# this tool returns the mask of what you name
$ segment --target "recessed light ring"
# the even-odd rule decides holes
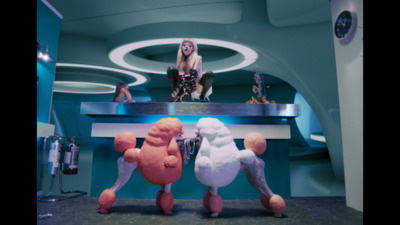
[[[152,46],[173,44],[178,45],[184,38],[164,38],[162,39],[156,39],[133,42],[121,45],[111,50],[108,55],[109,59],[114,63],[120,66],[131,70],[157,74],[166,74],[166,70],[169,65],[169,63],[147,60],[130,54],[129,53],[138,49]],[[230,49],[239,53],[235,55],[221,60],[213,62],[203,62],[203,70],[210,70],[216,73],[226,72],[243,68],[252,64],[257,60],[258,56],[257,52],[246,46],[232,42],[213,39],[197,38],[191,38],[196,41],[198,45],[211,45]],[[201,54],[200,49],[199,54]]]
[[[92,80],[86,80],[83,76],[82,79],[78,81],[76,80],[54,80],[54,91],[57,92],[71,93],[94,94],[100,94],[111,93],[115,92],[115,84],[111,84],[96,82]],[[69,63],[63,63],[61,62],[56,64],[57,67],[66,67],[87,69],[100,70],[117,73],[123,74],[135,78],[135,82],[128,83],[128,86],[135,86],[143,84],[147,81],[146,77],[140,74],[130,71],[109,67],[100,66],[94,65],[83,64]],[[83,85],[85,85],[88,87],[86,91],[85,88],[78,88]],[[96,91],[96,86],[100,88]],[[72,87],[69,89],[66,87],[68,86]],[[94,88],[91,90],[89,89]]]

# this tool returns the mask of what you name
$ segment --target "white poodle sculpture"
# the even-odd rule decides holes
[[[223,204],[221,196],[217,192],[219,187],[224,187],[231,183],[235,178],[239,171],[243,171],[251,185],[260,193],[260,201],[264,207],[273,211],[276,217],[280,217],[286,208],[285,203],[281,196],[274,194],[269,188],[266,182],[264,174],[264,161],[256,156],[263,153],[266,149],[267,144],[264,136],[257,132],[253,132],[246,135],[244,142],[245,150],[239,151],[235,144],[232,136],[230,132],[222,122],[214,118],[201,118],[197,124],[196,129],[196,134],[201,137],[201,145],[195,161],[195,173],[196,177],[199,181],[207,186],[207,191],[203,197],[203,204],[204,208],[211,211],[211,217],[217,217],[223,208]]]

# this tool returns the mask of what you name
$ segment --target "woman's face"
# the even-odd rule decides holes
[[[128,86],[123,86],[122,88],[121,86],[120,93],[123,93],[121,94],[126,95],[126,91],[128,90]]]
[[[193,44],[191,42],[185,41],[184,43],[183,41],[182,48],[182,52],[185,53],[183,54],[187,56],[189,55],[193,52],[194,48]]]

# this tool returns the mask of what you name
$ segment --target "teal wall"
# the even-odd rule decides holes
[[[59,38],[60,34],[61,20],[58,16],[39,0],[37,0],[37,42],[41,45],[48,45],[50,54],[56,61],[58,52]],[[37,121],[44,123],[49,123],[53,88],[53,84],[55,72],[56,63],[41,62],[38,59],[37,64],[37,75],[39,79],[37,83]],[[44,52],[44,47],[40,49]]]
[[[58,16],[41,1],[37,0],[37,42],[41,45],[48,45],[50,55],[56,60],[57,58],[59,40],[61,23],[61,18]],[[38,60],[37,63],[37,74],[38,78],[37,87],[37,122],[45,123],[49,123],[53,92],[53,82],[54,80],[56,63],[42,62]],[[43,158],[42,147],[43,138],[37,137],[37,191],[41,191],[42,176],[43,168],[41,159]],[[44,47],[40,50],[44,51]]]
[[[295,96],[294,103],[296,104],[300,104],[301,106],[301,115],[303,116],[297,117],[295,119],[296,123],[303,137],[307,142],[309,146],[314,147],[326,147],[326,144],[312,140],[311,139],[311,135],[312,133],[323,132],[321,125],[318,119],[313,111],[311,107],[301,94],[297,92]]]

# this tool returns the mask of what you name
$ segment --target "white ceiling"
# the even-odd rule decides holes
[[[292,32],[299,27],[330,22],[330,8],[328,0],[193,0],[70,0],[47,0],[56,10],[62,14],[60,42],[58,57],[58,62],[65,63],[78,63],[123,69],[111,62],[108,56],[110,42],[115,40],[126,39],[133,41],[139,37],[143,39],[148,39],[195,36],[239,43],[258,51],[259,55],[258,62],[246,69],[219,75],[219,79],[215,79],[215,85],[222,85],[222,82],[232,85],[244,83],[253,83],[252,74],[255,68],[268,67],[263,71],[275,76],[268,80],[272,83],[281,81],[276,73],[276,61],[272,55],[281,53],[274,52],[273,48],[278,47],[274,42],[283,42],[283,38],[279,36],[290,30],[284,29],[289,27]],[[166,46],[158,46],[157,48],[151,47],[140,49],[133,54],[142,55],[145,59],[174,62],[176,58],[176,47]],[[229,49],[206,46],[202,46],[200,52],[205,62],[234,54]],[[143,74],[151,79],[146,85],[152,87],[164,86],[168,88],[169,82],[158,76],[155,80],[152,74]],[[60,72],[62,68],[57,67],[56,80],[66,77],[67,68]],[[99,79],[93,76],[98,70],[88,76],[80,76],[87,82]],[[248,73],[250,78],[243,79],[243,73]],[[108,71],[103,71],[101,76],[107,76]],[[281,47],[278,51],[288,51]],[[289,47],[292,43],[284,45]],[[294,36],[290,34],[288,38]],[[269,66],[269,62],[274,64]]]
[[[172,1],[158,0],[51,0],[47,1],[63,15],[61,30],[62,33],[76,34],[91,37],[105,39],[118,32],[131,27],[163,22],[207,22],[219,24],[233,24],[241,21],[243,10],[243,2],[260,1],[248,0],[176,0]],[[269,19],[274,26],[291,26],[309,24],[330,21],[330,14],[326,13],[329,8],[328,0],[265,0]]]
[[[54,6],[63,16],[61,32],[105,39],[118,32],[131,27],[149,24],[153,23],[166,22],[188,21],[193,22],[207,22],[223,24],[229,24],[239,22],[241,18],[242,10],[242,0],[197,0],[193,1],[183,0],[168,1],[160,0],[86,0],[49,0],[48,2]]]

